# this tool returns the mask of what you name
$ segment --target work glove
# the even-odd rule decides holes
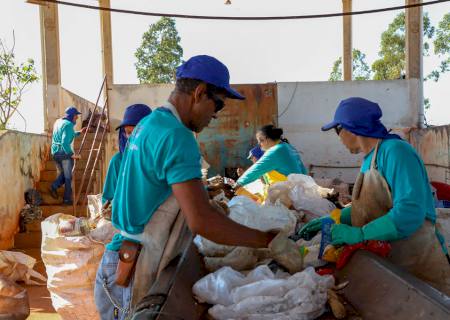
[[[400,236],[394,223],[388,214],[376,219],[362,227],[363,228],[349,226],[344,224],[339,224],[333,225],[331,230],[332,238],[332,245],[350,244],[354,244],[368,240],[394,241],[400,239]]]
[[[273,239],[270,243],[268,247],[270,251],[270,256],[278,263],[287,269],[292,274],[303,270],[303,257],[300,252],[298,247],[295,242],[288,238],[287,234],[281,230]]]
[[[343,209],[335,209],[331,212],[329,216],[319,217],[321,218],[314,219],[305,224],[298,233],[299,237],[304,239],[307,241],[311,240],[317,233],[321,230],[322,220],[326,218],[332,218],[335,222],[337,224],[343,223],[351,225],[351,217],[350,219],[351,206]]]

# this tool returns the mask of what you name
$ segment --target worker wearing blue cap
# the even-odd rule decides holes
[[[140,120],[148,115],[153,111],[145,104],[134,104],[127,107],[125,111],[123,119],[119,126],[115,129],[119,131],[118,142],[119,140],[119,151],[111,159],[108,168],[102,194],[102,201],[104,205],[108,203],[113,199],[123,155],[129,137]]]
[[[332,228],[332,241],[333,245],[353,244],[369,240],[382,240],[391,242],[392,250],[389,258],[393,263],[402,267],[418,277],[444,292],[450,295],[450,269],[445,256],[447,250],[445,244],[441,247],[443,237],[436,228],[436,212],[427,174],[422,160],[413,147],[398,136],[389,132],[380,120],[382,112],[377,103],[358,97],[353,97],[341,101],[337,108],[333,121],[322,127],[323,132],[334,128],[344,146],[352,153],[365,153],[360,172],[353,190],[351,206],[344,209],[340,213],[333,213],[332,217],[337,223]],[[320,230],[321,224],[320,218],[310,222],[300,230],[300,235],[305,238],[309,238]]]
[[[49,189],[50,195],[56,199],[58,198],[57,189],[63,185],[64,185],[63,205],[72,205],[72,188],[71,184],[72,180],[72,171],[74,163],[74,159],[80,159],[80,155],[75,155],[72,146],[73,141],[76,137],[85,132],[87,128],[82,128],[81,131],[75,131],[74,128],[76,121],[81,113],[74,106],[70,106],[65,111],[65,116],[54,123],[51,148],[51,154],[56,164],[57,172],[57,177]]]
[[[201,157],[198,144],[193,133],[201,132],[219,113],[225,106],[225,99],[245,99],[242,95],[230,86],[228,68],[217,59],[206,55],[199,55],[191,58],[177,68],[175,87],[164,106],[157,108],[148,116],[141,120],[132,133],[123,155],[122,163],[112,204],[112,223],[119,231],[107,246],[98,270],[94,292],[97,308],[102,319],[123,319],[133,314],[137,305],[149,292],[149,288],[157,287],[158,276],[171,260],[190,245],[190,241],[183,241],[187,226],[191,231],[217,243],[234,246],[269,247],[275,260],[287,252],[292,254],[296,270],[301,269],[301,258],[294,243],[285,236],[253,229],[240,225],[212,206],[201,180]],[[148,307],[156,302],[145,301]]]

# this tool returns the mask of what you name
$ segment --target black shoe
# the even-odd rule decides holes
[[[58,195],[56,190],[54,190],[51,186],[48,190],[52,198],[57,199],[58,199]]]
[[[72,206],[73,205],[73,201],[69,200],[71,201],[63,201],[63,205],[66,206]]]

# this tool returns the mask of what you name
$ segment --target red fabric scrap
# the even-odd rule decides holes
[[[336,268],[339,270],[343,268],[347,263],[355,251],[360,249],[369,251],[374,253],[382,257],[387,257],[391,250],[391,246],[389,242],[384,241],[372,240],[363,242],[352,245],[345,245],[336,263]]]

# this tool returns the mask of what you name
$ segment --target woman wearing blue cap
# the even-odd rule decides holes
[[[283,130],[272,125],[265,125],[256,133],[256,138],[260,146],[264,153],[237,181],[237,188],[244,186],[262,177],[268,186],[277,182],[286,181],[289,174],[308,174],[298,152],[286,139],[282,138]]]
[[[152,111],[147,105],[141,104],[135,104],[126,108],[122,122],[115,130],[119,130],[119,151],[111,158],[108,169],[103,189],[102,200],[103,204],[106,205],[113,199],[118,177],[124,151],[128,141],[128,139],[131,135],[135,127],[139,122],[143,118],[150,114]]]
[[[80,159],[80,155],[75,155],[72,147],[72,143],[75,138],[86,131],[87,127],[81,129],[81,131],[75,131],[74,128],[76,121],[81,113],[74,106],[70,106],[65,111],[65,116],[54,123],[51,148],[51,154],[56,164],[57,172],[58,175],[56,179],[52,184],[49,190],[51,196],[56,199],[58,198],[57,189],[63,185],[65,186],[63,200],[63,204],[68,205],[72,205],[72,188],[71,184],[72,180],[72,171],[74,164],[74,159]]]
[[[352,97],[340,102],[332,122],[322,127],[323,131],[334,129],[347,149],[354,154],[362,152],[365,154],[359,175],[354,186],[351,205],[332,217],[338,224],[332,226],[332,241],[333,245],[353,244],[369,240],[391,241],[392,249],[389,260],[448,295],[450,294],[450,268],[445,256],[447,251],[444,239],[436,227],[436,214],[432,195],[426,170],[420,157],[412,146],[395,134],[390,134],[380,120],[382,112],[378,104],[362,98]],[[309,238],[321,229],[321,219],[316,219],[305,225],[300,231],[300,237]]]

